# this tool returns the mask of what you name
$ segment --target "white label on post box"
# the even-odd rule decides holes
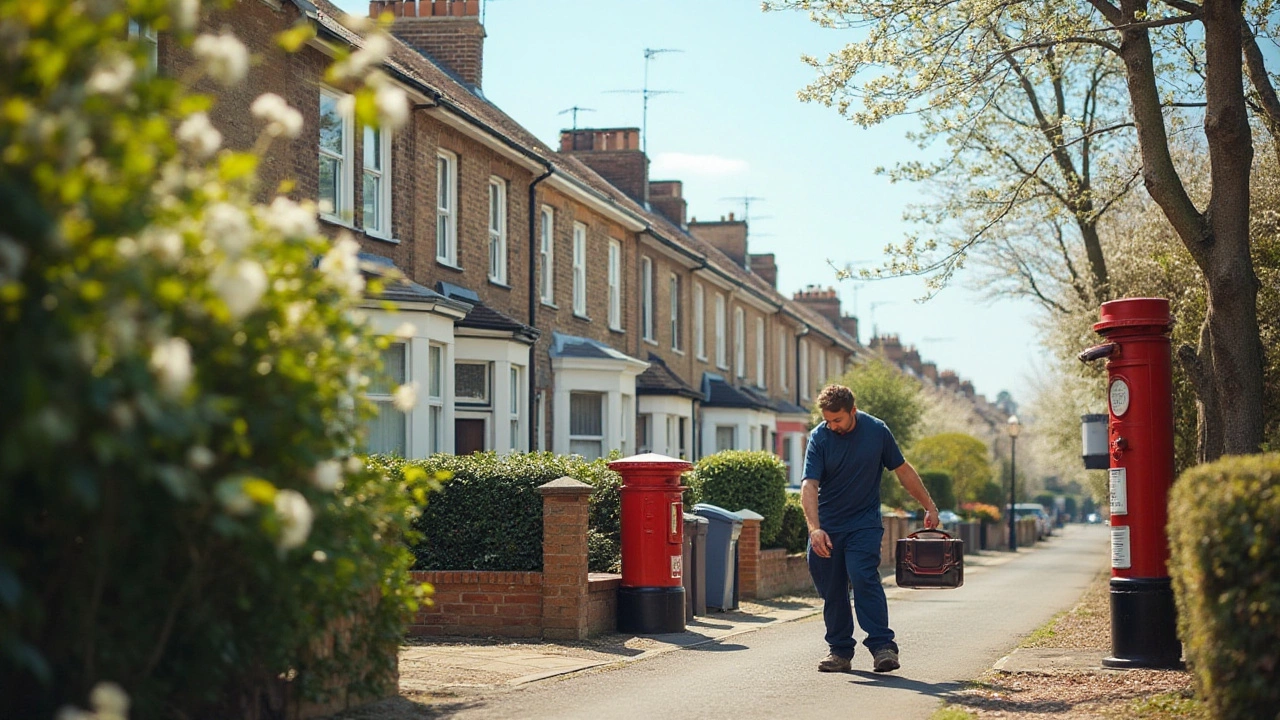
[[[1110,468],[1109,473],[1110,501],[1110,514],[1115,515],[1127,515],[1127,468]]]
[[[1131,553],[1130,530],[1129,526],[1116,526],[1111,528],[1111,568],[1116,569],[1127,569],[1131,567]]]
[[[1130,405],[1130,389],[1126,381],[1122,378],[1117,378],[1111,382],[1109,389],[1109,397],[1112,414],[1118,417],[1123,416],[1127,411]]]
[[[674,579],[681,579],[682,577],[683,560],[682,555],[675,555],[670,557],[671,565],[671,577]]]

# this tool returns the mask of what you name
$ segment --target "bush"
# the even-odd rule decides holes
[[[956,496],[953,486],[953,480],[950,474],[945,472],[932,471],[920,473],[921,480],[936,505],[940,509],[956,509]]]
[[[1001,522],[1001,512],[998,506],[974,502],[972,503],[965,503],[960,506],[959,513],[965,520],[995,523]]]
[[[785,548],[789,554],[806,551],[809,535],[799,493],[787,493],[782,522],[779,532],[772,546]]]
[[[724,451],[702,458],[685,478],[690,487],[691,501],[712,504],[730,511],[750,509],[765,517],[761,525],[760,537],[761,547],[772,547],[781,528],[786,498],[786,469],[778,457],[766,451]]]
[[[619,490],[622,479],[601,459],[589,463],[576,456],[560,456],[549,452],[500,455],[490,452],[463,456],[441,454],[419,460],[379,457],[374,460],[378,467],[400,476],[413,467],[429,476],[452,475],[439,492],[432,495],[414,526],[423,536],[411,549],[416,560],[413,568],[421,570],[539,571],[542,567],[542,497],[537,487],[565,476],[593,485],[589,522],[592,571],[608,571],[618,565],[620,526]]]
[[[1177,603],[1180,635],[1200,693],[1215,718],[1272,718],[1280,714],[1280,686],[1274,681],[1280,665],[1280,544],[1274,522],[1280,515],[1280,453],[1226,459],[1187,470],[1176,482],[1170,496],[1170,571]]]
[[[1007,503],[1007,489],[997,482],[992,481],[984,484],[977,494],[975,499],[977,503],[992,505],[999,507],[1004,507]]]
[[[354,316],[364,299],[354,240],[321,237],[314,205],[295,202],[256,182],[257,154],[224,150],[205,113],[215,100],[186,91],[183,82],[209,83],[215,66],[196,63],[175,75],[146,72],[146,48],[125,29],[131,19],[156,29],[181,53],[193,43],[195,17],[169,17],[170,6],[195,15],[204,2],[49,2],[0,2],[5,51],[0,56],[0,203],[5,215],[0,240],[0,708],[0,718],[48,718],[65,705],[81,705],[98,681],[113,681],[132,699],[133,717],[242,717],[279,695],[287,675],[304,696],[366,694],[389,678],[406,613],[417,606],[407,570],[412,559],[398,538],[409,531],[410,498],[426,487],[384,482],[351,456],[373,407],[362,395],[378,363],[378,342]],[[224,37],[218,55],[240,57],[226,66],[250,65],[237,41]],[[373,109],[372,90],[352,81],[361,108]],[[264,129],[255,148],[266,151],[274,136]],[[221,80],[235,84],[234,71],[223,67]],[[278,103],[272,114],[291,117]]]

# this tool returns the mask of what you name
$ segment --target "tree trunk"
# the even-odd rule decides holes
[[[1079,222],[1079,227],[1085,247],[1090,267],[1090,277],[1091,287],[1095,300],[1100,304],[1111,299],[1109,276],[1106,262],[1097,226],[1095,221]]]

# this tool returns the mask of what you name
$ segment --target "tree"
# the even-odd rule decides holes
[[[876,357],[856,365],[844,374],[837,382],[850,388],[854,395],[857,408],[884,421],[891,431],[900,447],[908,447],[914,438],[923,415],[923,409],[920,384],[880,358]]]
[[[939,509],[953,509],[958,506],[954,488],[954,483],[952,478],[948,473],[936,471],[926,471],[920,473],[922,481],[930,496]]]
[[[969,95],[989,98],[1007,75],[1011,57],[1025,67],[1048,64],[1051,54],[1084,45],[1110,52],[1123,67],[1145,187],[1205,277],[1207,310],[1197,347],[1182,346],[1177,353],[1195,388],[1200,410],[1199,458],[1212,459],[1224,453],[1256,453],[1263,440],[1263,354],[1257,311],[1259,284],[1250,253],[1249,216],[1253,142],[1244,87],[1244,54],[1250,53],[1250,77],[1262,98],[1275,98],[1242,3],[1231,0],[1159,0],[1078,0],[1068,4],[1029,0],[973,0],[942,4],[925,0],[789,0],[778,5],[808,8],[822,25],[860,28],[865,36],[823,61],[812,60],[822,75],[802,96],[832,103],[864,125]],[[1205,142],[1210,163],[1208,199],[1201,208],[1193,201],[1173,159],[1167,122],[1176,107],[1203,106]],[[1178,27],[1198,23],[1202,44],[1183,42],[1190,54],[1179,62],[1156,51],[1153,32],[1171,48],[1192,34]],[[1265,19],[1270,4],[1262,1],[1249,8]],[[978,102],[982,114],[998,112],[997,106]],[[863,107],[851,112],[852,100],[861,99]]]
[[[992,469],[989,460],[990,450],[982,441],[972,436],[955,433],[950,433],[921,438],[910,447],[910,461],[922,471],[936,471],[948,474],[953,479],[955,496],[961,502],[977,501],[984,485],[992,480]]]

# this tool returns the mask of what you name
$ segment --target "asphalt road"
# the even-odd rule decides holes
[[[818,674],[815,664],[826,654],[821,617],[776,625],[706,645],[678,651],[614,669],[534,684],[521,690],[436,709],[440,716],[470,719],[503,718],[661,719],[698,718],[857,718],[928,719],[946,694],[987,670],[1024,637],[1059,612],[1071,608],[1093,577],[1108,567],[1108,538],[1105,526],[1076,526],[1003,564],[967,571],[964,587],[951,591],[890,590],[890,619],[902,651],[902,670],[885,676],[872,673],[869,653],[860,645],[850,674]]]

